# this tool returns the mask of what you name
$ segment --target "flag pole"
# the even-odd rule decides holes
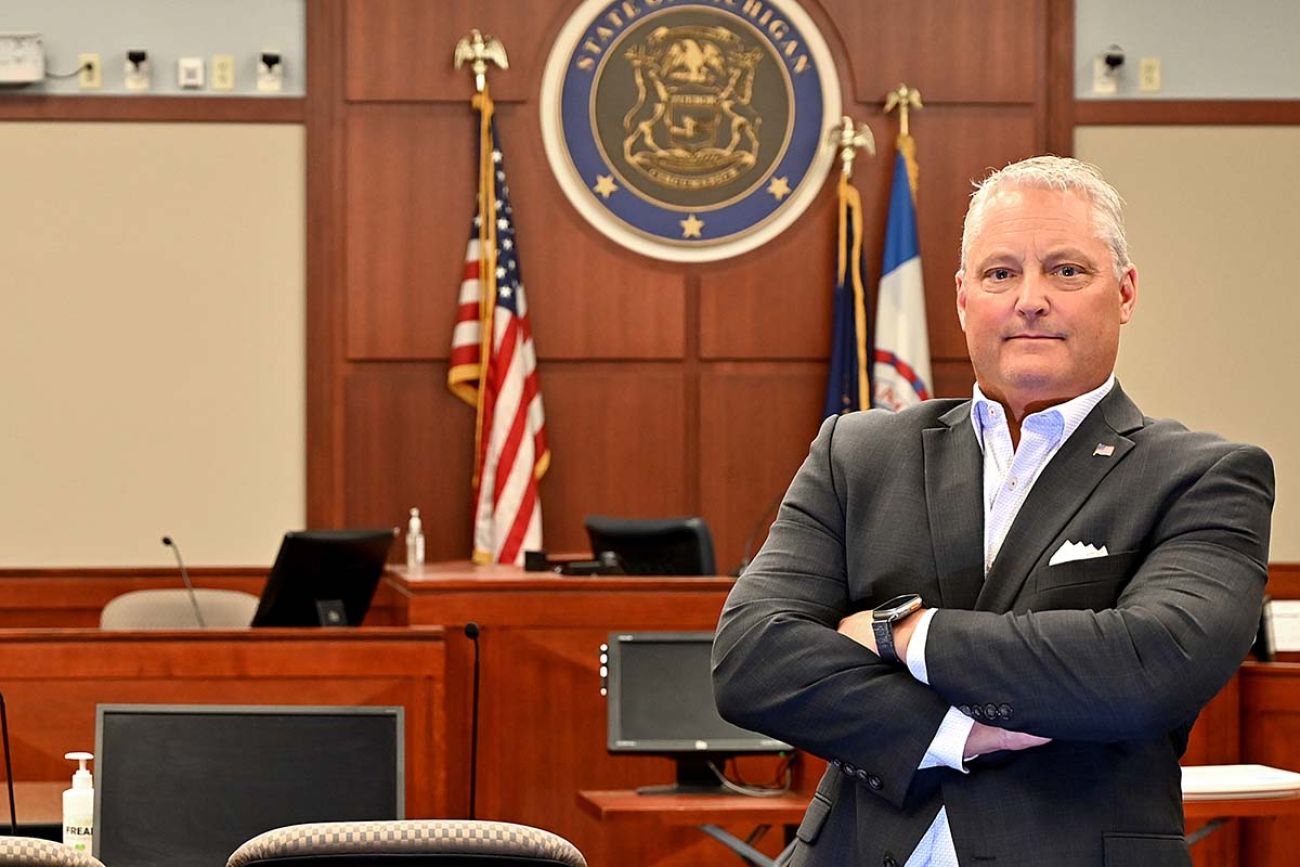
[[[912,197],[915,204],[919,177],[919,168],[915,158],[915,142],[910,134],[909,123],[909,109],[924,109],[919,90],[902,83],[898,88],[887,95],[884,106],[884,112],[888,114],[896,110],[899,115],[899,134],[897,140],[897,147],[904,157],[908,172]]]
[[[482,440],[484,404],[484,385],[491,358],[495,298],[497,293],[496,274],[496,224],[492,210],[494,199],[494,166],[492,129],[494,109],[486,76],[491,64],[508,70],[508,57],[500,40],[492,36],[484,36],[476,27],[456,44],[453,59],[454,66],[458,69],[467,64],[474,78],[475,91],[470,104],[479,114],[479,156],[477,189],[479,222],[480,338],[479,371],[475,392],[476,422],[475,445],[475,462],[472,482],[477,490],[482,462],[484,444]]]

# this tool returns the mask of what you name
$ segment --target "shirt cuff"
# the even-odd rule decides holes
[[[955,707],[949,707],[927,751],[918,766],[918,770],[941,766],[968,773],[963,761],[963,752],[975,720],[963,714]]]
[[[908,643],[906,654],[906,666],[913,677],[920,682],[928,685],[928,675],[925,657],[925,652],[929,626],[934,615],[938,609],[931,608],[926,610],[922,615]]]

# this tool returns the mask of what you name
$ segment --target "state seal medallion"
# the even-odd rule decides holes
[[[543,140],[550,165],[572,205],[603,234],[640,254],[680,262],[711,261],[743,253],[765,243],[789,226],[816,196],[835,156],[824,131],[839,119],[839,84],[826,43],[805,11],[790,0],[586,0],[566,23],[546,63],[541,95]]]

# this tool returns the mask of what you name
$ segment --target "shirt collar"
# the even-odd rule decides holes
[[[1022,428],[1060,428],[1059,436],[1052,437],[1059,443],[1069,438],[1092,410],[1111,390],[1116,382],[1113,372],[1102,385],[1090,391],[1036,413],[1029,414],[1022,422]],[[999,403],[986,397],[976,382],[973,388],[973,395],[971,403],[971,422],[982,451],[985,431],[1005,425],[1005,411]]]

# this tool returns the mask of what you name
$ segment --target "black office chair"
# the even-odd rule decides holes
[[[594,556],[599,559],[604,551],[613,551],[627,575],[716,575],[715,557],[711,534],[705,520],[696,516],[661,519],[633,519],[594,515],[587,515],[584,521]]]
[[[386,867],[524,867],[587,867],[584,857],[571,843],[558,835],[532,827],[495,821],[418,819],[414,820],[315,823],[289,826],[262,833],[240,846],[228,859],[227,867]]]

